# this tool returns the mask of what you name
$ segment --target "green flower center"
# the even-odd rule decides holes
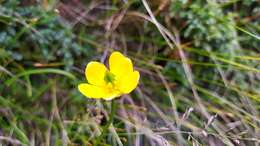
[[[115,75],[112,73],[108,71],[109,72],[106,72],[104,79],[106,82],[107,83],[112,83],[112,85],[115,80]]]

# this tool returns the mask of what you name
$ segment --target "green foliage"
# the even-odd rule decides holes
[[[31,5],[33,6],[21,6],[19,1],[13,0],[15,1],[10,1],[2,2],[0,9],[1,21],[0,41],[0,45],[10,57],[18,61],[38,61],[42,63],[56,62],[62,61],[62,64],[69,66],[73,65],[75,57],[79,57],[82,53],[86,53],[83,48],[83,46],[78,43],[76,37],[71,28],[62,21],[54,10],[47,11],[41,6]]]
[[[260,89],[259,42],[259,2],[255,0],[234,0],[228,1],[214,0],[146,0],[156,19],[165,29],[157,26],[152,23],[143,2],[136,0],[118,0],[108,1],[84,0],[46,0],[42,1],[34,0],[0,0],[0,144],[5,145],[99,145],[103,146],[118,145],[141,145],[145,146],[156,145],[209,145],[213,143],[217,145],[237,145],[238,141],[242,145],[259,145],[259,119],[260,105],[259,94]],[[139,86],[135,91],[113,101],[117,108],[115,109],[111,102],[86,98],[80,94],[77,88],[78,83],[86,82],[84,71],[86,64],[91,60],[101,60],[107,65],[107,56],[114,50],[120,51],[131,58],[136,68],[141,74]],[[167,30],[171,34],[176,34],[176,40],[179,40],[181,49],[188,60],[184,61],[177,48],[170,48],[161,33]],[[112,76],[106,76],[108,81],[114,80]]]
[[[185,26],[182,31],[183,37],[194,42],[195,47],[203,49],[209,48],[212,50],[219,52],[225,52],[230,51],[235,48],[233,47],[237,40],[236,31],[234,26],[235,24],[233,20],[233,13],[229,12],[224,13],[221,7],[215,3],[209,3],[205,4],[204,2],[187,3],[181,4],[184,2],[178,1],[174,3],[171,6],[172,13],[170,14],[174,17],[179,18],[182,24],[185,23]]]

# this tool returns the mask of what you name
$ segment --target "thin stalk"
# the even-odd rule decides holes
[[[114,100],[112,100],[111,103],[111,108],[109,116],[109,119],[107,123],[103,129],[103,130],[102,134],[98,137],[96,141],[96,145],[98,145],[102,142],[101,141],[106,134],[109,130],[110,125],[111,125],[113,124],[116,111],[116,104]]]

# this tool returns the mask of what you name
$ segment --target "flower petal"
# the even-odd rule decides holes
[[[126,75],[121,79],[119,81],[117,87],[118,85],[119,90],[125,94],[127,94],[131,92],[131,91],[135,89],[139,81],[140,75],[138,71],[135,71],[131,73],[127,75]]]
[[[107,69],[104,64],[97,62],[93,61],[89,63],[88,64],[86,67],[85,74],[89,84],[100,86],[105,85],[105,81],[104,78],[107,71]]]
[[[105,100],[111,100],[123,94],[118,91],[114,90],[110,90],[105,86],[100,87],[100,86],[91,85],[86,83],[81,83],[83,84],[79,84],[78,89],[83,95],[89,98],[101,98]]]
[[[98,86],[92,85],[85,83],[80,84],[78,86],[78,90],[84,95],[89,98],[101,98],[105,96],[106,96],[106,92],[105,88],[100,87]]]
[[[105,97],[101,98],[108,101],[113,99],[122,95],[123,94],[115,93],[109,93],[111,94],[107,94]]]
[[[123,78],[121,77],[123,76],[132,72],[133,72],[133,65],[131,60],[119,52],[113,52],[110,57],[109,59],[109,63],[110,71],[112,73],[116,76],[117,79]]]

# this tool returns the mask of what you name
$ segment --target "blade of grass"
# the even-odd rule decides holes
[[[240,27],[235,25],[234,27],[239,30],[247,34],[260,41],[260,36],[256,34],[254,34]]]
[[[21,73],[17,75],[6,81],[7,85],[10,85],[19,78],[25,76],[33,74],[48,74],[50,73],[63,75],[73,80],[76,80],[76,77],[72,74],[66,71],[61,70],[57,69],[47,68],[45,69],[40,69],[28,70]]]

